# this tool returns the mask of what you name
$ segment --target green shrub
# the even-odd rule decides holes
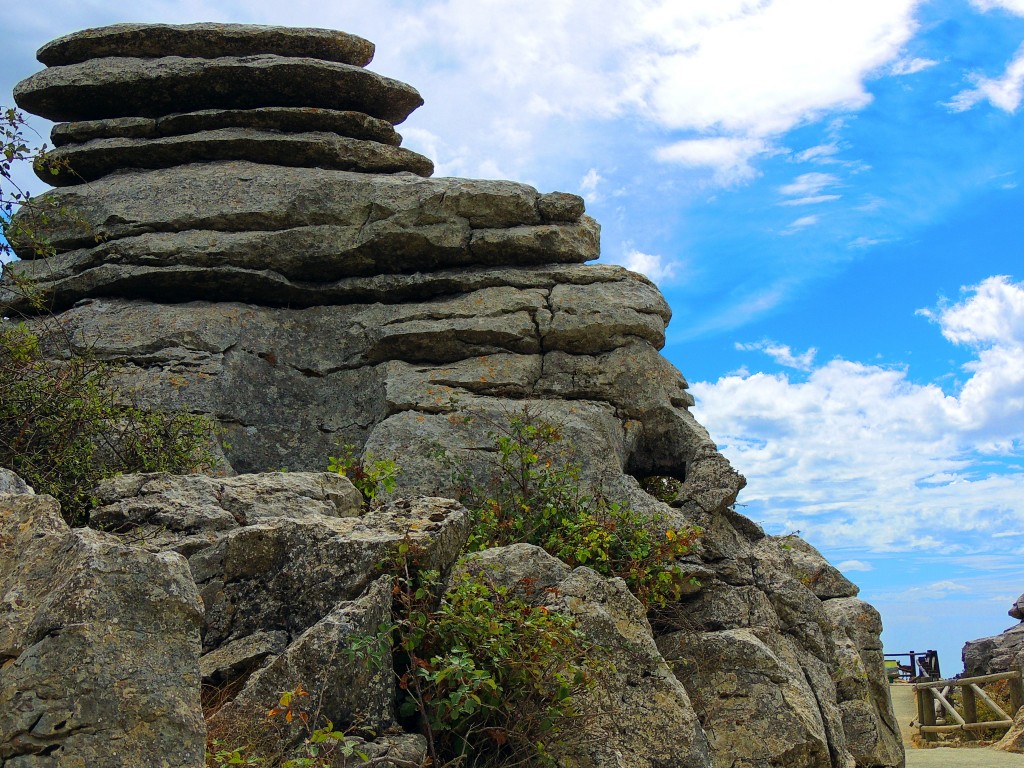
[[[400,692],[399,711],[403,717],[416,719],[427,737],[433,765],[555,765],[548,748],[573,738],[572,724],[582,715],[577,706],[581,694],[592,687],[597,673],[588,644],[574,628],[574,619],[526,602],[507,587],[495,584],[484,574],[462,573],[452,581],[439,605],[434,600],[436,572],[410,576],[407,566],[397,581],[396,667]]]
[[[537,545],[572,566],[585,565],[606,576],[623,577],[634,594],[647,606],[661,606],[679,598],[688,579],[675,561],[687,553],[701,531],[693,527],[679,529],[669,526],[665,517],[640,513],[629,507],[583,490],[581,467],[570,448],[565,446],[560,428],[526,410],[508,415],[507,424],[488,433],[495,446],[495,470],[482,486],[463,477],[463,501],[474,513],[474,526],[469,548],[475,550],[521,542]]]
[[[129,393],[117,385],[109,368],[85,354],[67,354],[66,359],[52,360],[49,352],[61,346],[66,354],[72,346],[55,319],[43,317],[37,321],[48,335],[43,340],[23,323],[0,321],[0,465],[14,470],[39,492],[55,496],[61,504],[63,516],[72,525],[86,524],[93,490],[100,480],[119,473],[164,471],[182,473],[208,468],[215,462],[209,449],[213,436],[211,422],[200,416],[147,411],[131,404]],[[44,342],[50,348],[43,354]]]
[[[385,494],[389,494],[394,491],[399,470],[397,465],[392,459],[375,459],[372,452],[367,451],[362,459],[355,457],[356,446],[351,444],[342,445],[339,457],[329,457],[328,470],[348,478],[363,497],[366,504],[371,505],[381,500]]]

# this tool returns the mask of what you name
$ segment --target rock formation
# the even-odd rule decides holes
[[[1021,595],[1008,610],[1008,615],[1021,621],[1000,634],[967,642],[963,647],[962,654],[965,676],[977,676],[1017,670],[1024,674],[1024,595]]]
[[[490,431],[524,408],[559,427],[579,452],[584,484],[676,526],[701,526],[699,545],[682,565],[698,580],[676,610],[677,626],[653,629],[622,583],[553,562],[543,553],[512,548],[488,556],[531,577],[549,572],[562,596],[549,607],[575,615],[583,631],[624,660],[610,696],[620,708],[578,765],[707,768],[871,768],[903,765],[902,749],[884,683],[877,612],[854,597],[858,590],[800,539],[771,537],[731,507],[744,483],[687,409],[693,404],[683,377],[659,354],[671,312],[653,283],[620,267],[585,264],[599,256],[599,229],[578,197],[510,182],[431,178],[431,161],[403,148],[394,127],[422,102],[415,89],[365,70],[373,45],[341,33],[225,25],[122,25],[70,35],[42,48],[38,58],[50,67],[17,86],[18,105],[61,123],[38,173],[59,186],[17,215],[10,237],[22,261],[9,266],[0,293],[6,312],[33,312],[12,276],[29,277],[73,337],[109,364],[150,406],[208,414],[222,426],[225,479],[131,476],[105,483],[91,522],[127,537],[140,555],[188,565],[205,610],[202,640],[189,675],[242,687],[223,715],[264,705],[258,701],[300,668],[306,674],[387,611],[373,566],[413,530],[439,570],[451,569],[467,536],[466,510],[437,498],[457,492],[441,453],[472,475],[488,472],[495,453]],[[356,510],[351,489],[319,471],[341,443],[396,461],[402,469],[394,502],[368,514]],[[360,701],[328,679],[315,684],[339,722],[359,717],[382,728],[395,723],[386,677],[364,668]],[[667,476],[675,489],[667,503],[645,492],[640,480]],[[4,726],[1,750],[29,742]],[[378,750],[420,751],[396,735]],[[0,650],[22,666],[22,644]],[[19,683],[3,668],[0,692]],[[49,247],[40,250],[26,232],[45,237]],[[170,755],[167,765],[200,765]],[[286,475],[254,474],[286,467]]]

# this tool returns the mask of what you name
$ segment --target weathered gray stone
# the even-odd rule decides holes
[[[350,34],[330,29],[265,26],[238,24],[200,23],[183,25],[123,23],[88,29],[62,36],[41,47],[37,53],[37,60],[49,66],[67,65],[101,57],[139,57],[143,58],[169,56],[212,58],[227,56],[242,56],[260,53],[313,58],[339,62],[364,67],[373,57],[374,47],[371,42]]]
[[[968,677],[1018,670],[1024,674],[1024,623],[1020,623],[995,636],[978,639],[965,643],[962,652],[964,667],[964,675]]]
[[[258,631],[252,634],[228,643],[203,655],[200,659],[200,671],[204,685],[219,686],[252,672],[270,657],[276,657],[286,650],[289,638],[287,633],[283,631],[266,632]]]
[[[389,636],[385,629],[391,625],[392,577],[384,576],[373,582],[364,594],[351,601],[341,603],[297,638],[285,651],[251,676],[237,696],[214,716],[212,727],[216,728],[219,721],[259,722],[265,719],[267,711],[276,705],[282,692],[295,690],[299,685],[310,694],[295,704],[320,721],[311,721],[311,727],[320,727],[329,721],[341,730],[355,724],[378,733],[393,725],[395,689]],[[280,723],[283,744],[299,743],[306,733],[304,724],[297,717],[291,725]],[[361,647],[368,638],[382,638],[377,649]]]
[[[248,109],[264,107],[311,107],[359,111],[398,124],[424,102],[414,88],[356,66],[311,58],[295,58],[264,54],[206,59],[171,56],[150,59],[113,57],[92,59],[79,63],[46,69],[20,82],[14,89],[14,99],[20,108],[54,121],[76,121],[135,116],[157,117],[174,113],[211,109]]]
[[[1006,734],[994,745],[994,749],[1007,752],[1016,753],[1024,753],[1024,707],[1015,714],[1013,724]]]
[[[388,122],[359,112],[343,111],[306,107],[263,107],[258,109],[230,110],[207,110],[169,115],[157,118],[129,117],[56,124],[51,131],[51,142],[57,147],[99,139],[118,138],[153,139],[230,128],[241,128],[288,133],[328,132],[347,137],[397,146],[401,144],[401,137]]]
[[[818,703],[802,672],[799,661],[800,652],[793,641],[775,632],[753,629],[733,629],[699,634],[684,631],[659,638],[658,647],[688,691],[709,742],[715,768],[732,768],[735,764],[753,768],[816,768],[833,765]]]
[[[811,545],[795,534],[776,538],[788,556],[790,573],[822,600],[833,598],[855,597],[860,589],[847,579],[835,568]]]
[[[200,710],[198,654],[202,607],[184,558],[174,553],[153,554],[122,545],[115,538],[87,529],[69,530],[51,496],[0,495],[0,710],[0,763],[15,766],[100,766],[131,768],[152,763],[155,755],[162,765],[178,768],[200,768],[204,763],[205,728]]]
[[[101,482],[96,491],[97,503],[90,515],[90,525],[96,528],[140,537],[145,547],[155,550],[173,549],[187,556],[218,541],[226,532],[244,526],[285,519],[306,519],[324,517],[353,517],[362,514],[362,497],[349,480],[335,473],[297,473],[253,474],[219,478],[202,475],[176,476],[167,474],[123,475]]]
[[[382,222],[375,226],[313,226],[280,231],[228,233],[205,231],[143,234],[49,257],[12,263],[0,288],[0,304],[17,311],[32,312],[32,302],[13,277],[25,277],[53,309],[67,308],[82,299],[103,295],[171,301],[231,299],[274,306],[310,306],[341,303],[412,301],[506,284],[547,288],[573,275],[546,265],[531,272],[501,268],[518,255],[521,265],[543,260],[545,252],[540,245],[551,225],[513,227],[505,230],[471,230],[462,222],[418,228]],[[577,223],[561,225],[555,237],[566,249],[548,254],[548,262],[578,263],[597,257],[599,236],[590,218]],[[640,284],[629,291],[636,300],[645,292],[653,304],[628,306],[619,311],[656,329],[666,313],[662,299]],[[596,283],[639,280],[617,268],[603,268],[602,272],[579,273],[579,279],[589,278],[584,290],[592,293],[602,291]],[[476,234],[497,232],[510,247],[479,254],[473,244]],[[620,306],[631,297],[627,294],[616,299]]]
[[[25,494],[30,495],[34,494],[34,490],[19,476],[11,470],[0,467],[0,495],[16,495]]]
[[[205,650],[210,650],[258,631],[286,631],[294,638],[328,614],[339,602],[355,599],[372,581],[379,565],[393,557],[403,541],[422,548],[422,566],[444,572],[455,562],[468,536],[469,519],[465,509],[451,500],[423,498],[412,501],[397,501],[359,517],[283,518],[230,531],[214,546],[198,551],[188,559],[206,607]]]
[[[45,238],[57,252],[93,247],[98,243],[155,232],[215,231],[220,232],[252,232],[324,225],[366,227],[388,219],[388,223],[374,229],[397,230],[441,225],[474,230],[544,224],[538,209],[538,191],[526,185],[512,182],[420,178],[409,174],[382,176],[313,168],[291,168],[235,161],[189,165],[152,171],[131,172],[103,178],[89,185],[56,189],[40,196],[31,210],[22,209],[15,219]],[[33,258],[32,250],[14,236],[13,244],[20,258]]]
[[[410,172],[420,176],[431,176],[434,165],[429,159],[409,150],[375,142],[342,137],[332,133],[283,133],[245,128],[225,128],[178,136],[150,139],[114,138],[93,140],[85,143],[56,148],[38,160],[35,167],[38,178],[56,186],[67,186],[89,182],[123,169],[157,169],[198,162],[243,161],[298,167],[314,167],[366,173],[385,173]]]
[[[1014,603],[1008,611],[1008,615],[1015,619],[1024,620],[1024,594],[1022,594]]]
[[[643,607],[620,579],[606,579],[585,566],[568,571],[565,565],[539,548],[524,544],[487,550],[466,558],[458,567],[471,573],[485,573],[494,583],[519,590],[526,599],[573,617],[577,631],[592,645],[604,672],[579,706],[594,716],[582,718],[573,737],[564,744],[554,744],[551,750],[568,764],[598,768],[711,768],[708,744],[685,689],[675,677],[657,650]],[[537,579],[525,589],[523,578]]]

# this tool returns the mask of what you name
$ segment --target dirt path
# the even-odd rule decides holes
[[[899,724],[907,756],[906,763],[907,768],[1024,768],[1024,755],[1006,753],[988,748],[949,748],[915,749],[911,746],[910,739],[915,730],[909,725],[917,716],[912,689],[910,685],[893,684],[890,688],[895,716]]]

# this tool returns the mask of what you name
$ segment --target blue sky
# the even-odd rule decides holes
[[[8,8],[0,35],[0,94],[39,68],[33,57],[37,46],[68,31],[122,21],[220,21],[332,27],[362,35],[378,44],[373,69],[417,86],[427,103],[400,128],[408,146],[434,158],[440,175],[514,179],[583,195],[603,227],[603,260],[642,270],[659,284],[674,312],[665,353],[686,375],[698,400],[697,415],[748,481],[742,510],[772,533],[800,531],[852,577],[883,614],[888,651],[938,647],[947,672],[958,672],[961,643],[1009,627],[1006,609],[1024,588],[1024,274],[1020,259],[1024,230],[1024,135],[1020,105],[1024,80],[1024,0],[440,0],[367,2],[144,0],[127,8],[114,0],[41,0]]]

